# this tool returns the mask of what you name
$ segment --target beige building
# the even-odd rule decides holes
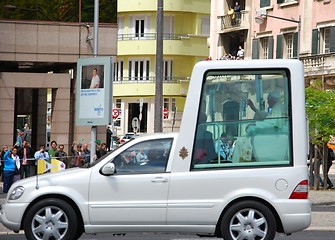
[[[76,61],[82,57],[92,57],[93,41],[92,42],[93,28],[86,24],[53,22],[29,21],[10,21],[0,20],[0,31],[3,36],[0,40],[0,145],[12,145],[16,139],[17,128],[21,130],[26,122],[31,130],[31,144],[35,149],[40,144],[47,144],[49,135],[51,140],[56,140],[59,144],[63,144],[67,147],[74,141],[90,142],[90,127],[75,127],[75,109]],[[99,45],[98,52],[99,56],[116,56],[117,32],[116,24],[99,24]],[[106,129],[104,125],[98,128],[97,139],[104,141]]]

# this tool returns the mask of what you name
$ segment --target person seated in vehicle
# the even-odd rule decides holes
[[[257,121],[253,124],[251,124],[246,127],[246,131],[249,135],[253,135],[256,133],[272,133],[277,132],[282,129],[286,122],[284,118],[287,114],[287,109],[285,105],[280,102],[280,93],[276,90],[269,93],[267,98],[269,109],[268,113],[263,112],[257,109],[252,102],[253,101],[248,100],[248,104],[253,111],[255,111],[255,115],[254,119],[264,119],[261,121]]]
[[[227,160],[228,150],[228,145],[227,136],[225,132],[222,132],[220,139],[218,139],[215,143],[215,149],[216,153],[220,155],[220,159],[223,160]]]
[[[164,155],[165,151],[163,144],[156,142],[158,143],[153,143],[150,147],[148,154],[148,160],[147,160],[145,165],[150,166],[161,167],[165,167],[167,162],[167,157]]]
[[[196,134],[195,141],[194,156],[195,164],[204,164],[209,163],[213,160],[215,160],[219,157],[215,151],[214,143],[213,139],[213,135],[211,132],[206,129],[206,125],[203,124],[205,124],[207,119],[207,115],[203,112],[200,112],[199,115],[198,124],[198,128]]]

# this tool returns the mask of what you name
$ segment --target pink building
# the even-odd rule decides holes
[[[214,59],[219,59],[227,54],[236,55],[239,45],[244,49],[245,59],[298,58],[304,63],[305,68],[306,84],[315,79],[325,79],[326,86],[332,89],[335,72],[335,20],[334,16],[335,6],[335,0],[254,0],[250,1],[244,0],[211,0],[211,30],[208,44],[210,48],[210,56]],[[239,5],[239,12],[229,12],[231,6]]]

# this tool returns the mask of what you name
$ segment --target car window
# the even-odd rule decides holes
[[[135,174],[152,173],[156,173],[165,172],[172,144],[172,139],[168,138],[169,139],[158,139],[146,141],[136,144],[130,147],[121,153],[113,159],[115,166],[116,170],[116,174]]]

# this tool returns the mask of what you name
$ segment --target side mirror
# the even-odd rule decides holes
[[[115,172],[115,167],[114,163],[108,163],[102,167],[100,171],[101,174],[107,176],[113,175]]]

